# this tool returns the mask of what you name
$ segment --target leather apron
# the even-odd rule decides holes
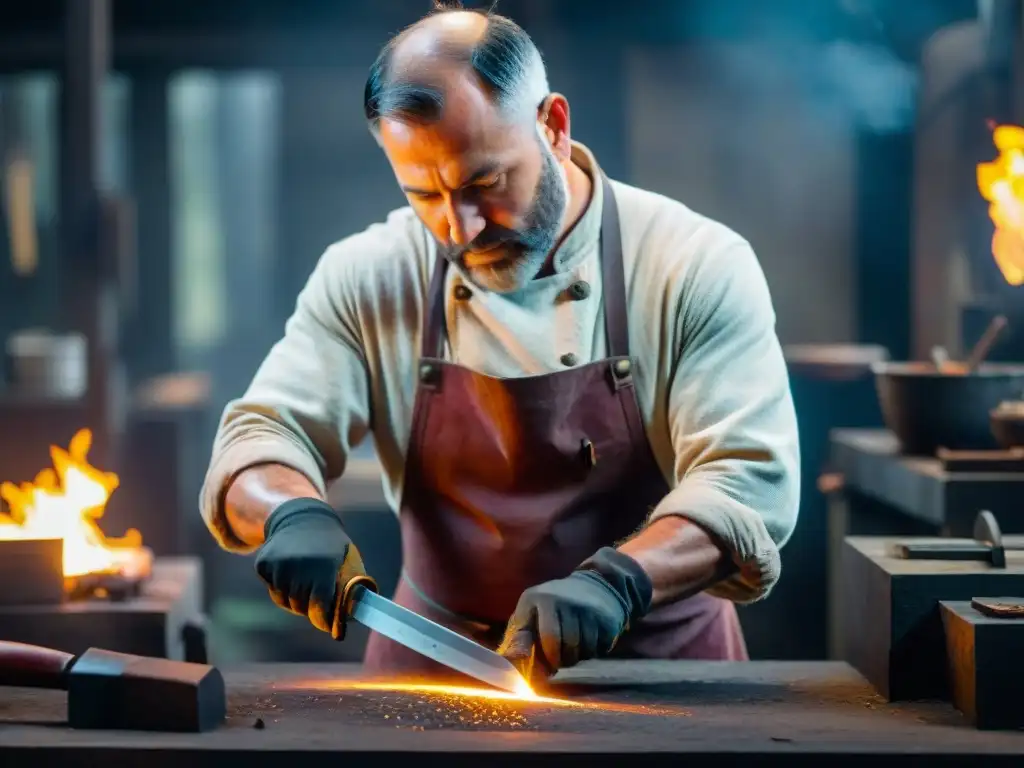
[[[640,361],[630,357],[622,247],[616,201],[605,177],[600,249],[609,358],[557,372],[519,378],[494,378],[441,359],[445,335],[445,279],[448,261],[438,256],[429,289],[416,394],[400,514],[404,571],[393,598],[400,604],[494,649],[525,588],[564,576],[601,547],[610,546],[634,533],[669,490],[646,437],[633,379]],[[655,608],[620,639],[612,656],[629,658],[746,660],[746,649],[734,604],[703,593]],[[364,657],[366,673],[452,679],[452,674],[434,662],[372,632]]]

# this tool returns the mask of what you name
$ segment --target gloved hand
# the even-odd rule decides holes
[[[345,616],[335,621],[335,605],[340,592],[352,577],[366,575],[360,554],[346,533],[340,519],[331,506],[317,499],[291,499],[273,511],[265,523],[265,541],[255,558],[255,570],[269,590],[271,598],[278,606],[297,614],[307,616],[314,626],[340,640],[344,637]]]
[[[584,562],[568,577],[543,583],[525,590],[510,621],[498,652],[520,667],[533,653],[542,658],[544,673],[549,674],[582,661],[607,655],[624,632],[650,609],[653,591],[651,580],[634,559],[607,546]]]

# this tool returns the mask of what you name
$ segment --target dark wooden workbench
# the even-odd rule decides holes
[[[0,704],[0,764],[7,768],[18,766],[136,766],[282,766],[318,764],[349,766],[415,753],[415,766],[563,765],[577,761],[592,766],[629,765],[693,764],[694,759],[713,759],[716,768],[732,765],[820,766],[826,757],[830,766],[867,765],[882,756],[901,756],[902,765],[970,765],[984,754],[986,766],[1024,760],[1024,733],[978,732],[947,705],[939,703],[887,705],[849,666],[834,662],[611,662],[582,666],[564,675],[558,694],[589,705],[575,707],[468,700],[420,693],[331,690],[331,682],[357,679],[357,665],[260,665],[229,672],[230,719],[222,730],[202,735],[73,732],[60,726],[63,700],[58,693],[5,689]],[[254,727],[259,717],[266,727]]]
[[[947,471],[937,458],[901,456],[896,438],[886,430],[858,429],[834,429],[830,436],[830,469],[843,478],[840,491],[828,494],[828,559],[829,658],[847,659],[843,643],[843,621],[847,612],[841,572],[842,554],[847,536],[938,536],[971,537],[978,512],[986,509],[996,515],[1003,533],[1024,533],[1024,517],[1019,500],[1024,496],[1024,472],[977,472]]]

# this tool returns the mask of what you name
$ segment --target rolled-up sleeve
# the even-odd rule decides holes
[[[708,589],[709,593],[738,602],[753,602],[768,595],[781,573],[780,550],[795,529],[800,501],[799,449],[796,417],[767,282],[750,246],[740,242],[704,258],[689,274],[681,289],[674,320],[673,364],[667,413],[674,452],[675,487],[656,508],[651,519],[677,514],[698,524],[730,551],[738,569],[732,576]]]
[[[272,347],[243,396],[226,405],[215,440],[211,460],[200,497],[201,516],[222,548],[242,553],[251,550],[232,533],[224,513],[224,496],[233,479],[245,469],[265,462],[288,466],[304,474],[324,494],[327,484],[343,473],[351,447],[361,441],[369,429],[370,415],[367,373],[356,309],[350,299],[351,270],[344,241],[325,252],[300,295],[281,339]]]

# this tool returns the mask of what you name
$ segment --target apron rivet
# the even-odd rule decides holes
[[[623,359],[618,361],[614,365],[614,370],[617,376],[624,377],[630,373],[631,369],[631,361]]]
[[[597,458],[596,449],[593,443],[587,439],[581,439],[581,445],[580,454],[586,466],[592,468],[596,466],[597,462]]]
[[[573,353],[568,353],[560,357],[561,363],[567,367],[571,367],[575,366],[578,362],[578,357]]]
[[[454,289],[454,296],[457,300],[464,301],[470,299],[472,295],[471,289],[464,285],[457,285]]]
[[[581,280],[571,284],[569,287],[569,292],[571,297],[576,300],[583,300],[589,297],[591,292],[591,286],[585,281]]]
[[[436,368],[430,364],[424,364],[420,366],[420,378],[423,383],[431,383],[436,377]]]

